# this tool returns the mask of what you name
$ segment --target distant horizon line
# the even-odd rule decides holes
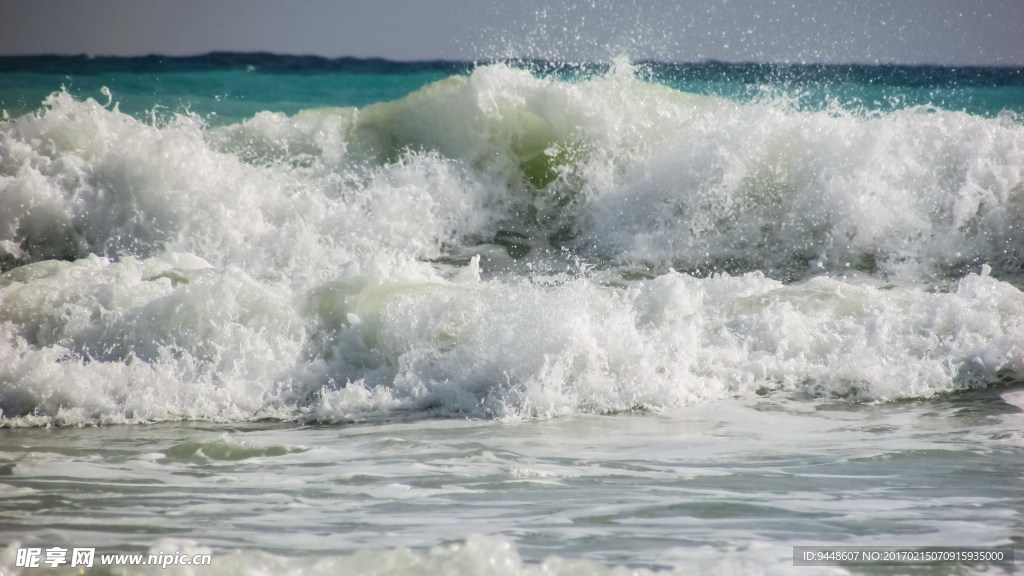
[[[608,66],[614,64],[614,59],[574,60],[564,60],[535,56],[495,57],[474,59],[425,58],[421,59],[400,59],[375,56],[326,56],[318,54],[259,51],[214,50],[206,52],[183,54],[152,53],[131,55],[116,54],[62,53],[34,53],[0,54],[0,60],[34,59],[111,60],[165,59],[183,61],[221,58],[238,61],[235,65],[243,65],[246,58],[271,58],[316,61],[327,63],[379,63],[405,65],[421,65],[474,66],[498,63],[533,63],[574,67]],[[728,60],[713,58],[698,60],[668,60],[653,58],[629,58],[628,62],[636,64],[753,66],[784,67],[886,67],[964,69],[997,69],[1024,70],[1024,64],[947,64],[889,61],[860,62],[852,61],[837,62],[804,60],[800,61],[785,61]]]

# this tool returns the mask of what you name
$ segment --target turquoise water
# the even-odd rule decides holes
[[[78,567],[18,567],[19,549],[87,546],[98,553],[212,554],[212,568],[94,565],[86,573],[685,574],[1007,573],[1003,566],[793,566],[794,545],[1019,546],[1023,534],[1020,466],[1024,457],[1024,70],[613,62],[579,67],[544,62],[414,63],[222,54],[182,59],[0,58],[0,464],[0,573],[79,573]]]
[[[100,92],[105,86],[125,113],[144,118],[155,112],[160,119],[191,111],[213,124],[238,122],[267,109],[292,114],[302,109],[332,106],[364,106],[372,103],[397,99],[429,83],[468,69],[467,65],[455,63],[402,64],[382,61],[328,61],[319,59],[264,56],[224,55],[223,57],[130,59],[46,57],[0,58],[4,82],[0,89],[0,106],[14,116],[35,110],[46,96],[55,91],[63,89],[80,98],[109,99]]]
[[[4,82],[0,87],[0,106],[14,116],[34,111],[49,93],[63,88],[80,98],[107,99],[99,92],[106,86],[125,113],[147,117],[155,108],[161,116],[192,111],[214,124],[240,121],[266,109],[290,114],[312,107],[345,106],[361,107],[377,102],[396,100],[429,83],[454,74],[467,74],[473,63],[445,62],[401,63],[386,61],[236,54],[223,54],[202,57],[170,58],[2,57],[0,61]],[[721,96],[746,101],[769,97],[786,97],[805,110],[835,105],[848,109],[883,111],[924,105],[992,117],[1004,111],[1021,112],[1024,105],[1024,70],[1009,68],[950,68],[923,66],[760,65],[719,63],[687,64],[638,63],[642,76],[682,91]],[[569,78],[606,73],[608,64],[563,65],[540,61],[520,62],[521,66]]]

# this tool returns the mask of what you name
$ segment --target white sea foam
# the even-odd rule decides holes
[[[7,271],[0,281],[0,405],[7,426],[189,419],[235,420],[267,417],[335,421],[401,412],[515,418],[667,407],[719,398],[770,393],[876,400],[926,396],[1024,376],[1024,295],[1011,283],[1024,265],[1024,129],[1018,120],[919,108],[869,116],[836,110],[803,113],[778,102],[743,104],[682,93],[638,79],[624,62],[604,76],[569,83],[497,64],[439,82],[401,100],[358,109],[314,109],[292,117],[266,112],[240,124],[210,130],[189,115],[155,127],[97,103],[55,93],[41,112],[0,123],[0,262]]]
[[[842,111],[798,112],[768,103],[726,108],[695,118],[672,141],[642,160],[624,179],[594,192],[587,233],[591,241],[621,258],[693,268],[726,266],[735,261],[741,266],[803,274],[809,264],[838,272],[851,268],[913,280],[988,261],[1016,273],[1021,269],[1024,240],[1024,132],[1020,123],[1008,117],[991,121],[962,113],[916,108],[867,118]]]

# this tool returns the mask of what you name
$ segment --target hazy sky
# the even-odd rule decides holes
[[[679,61],[838,62],[1024,65],[1024,0],[579,0],[557,3],[537,0],[0,0],[0,54],[185,55],[221,50],[407,59],[483,59],[508,56],[535,56],[567,60],[605,60],[616,55]]]

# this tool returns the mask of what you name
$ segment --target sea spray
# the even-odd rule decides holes
[[[919,397],[1022,378],[1024,304],[1018,283],[1024,260],[1024,128],[1013,113],[988,117],[924,106],[869,113],[836,107],[805,111],[783,100],[738,101],[687,93],[638,77],[626,61],[604,73],[565,80],[497,63],[442,80],[399,100],[355,108],[317,108],[289,116],[268,110],[239,123],[211,127],[193,113],[155,124],[62,91],[50,97],[41,110],[0,123],[0,245],[5,273],[0,284],[0,399],[5,425],[281,418],[306,421],[359,421],[397,413],[515,419],[579,413],[662,409],[723,398],[773,394],[872,401]]]

